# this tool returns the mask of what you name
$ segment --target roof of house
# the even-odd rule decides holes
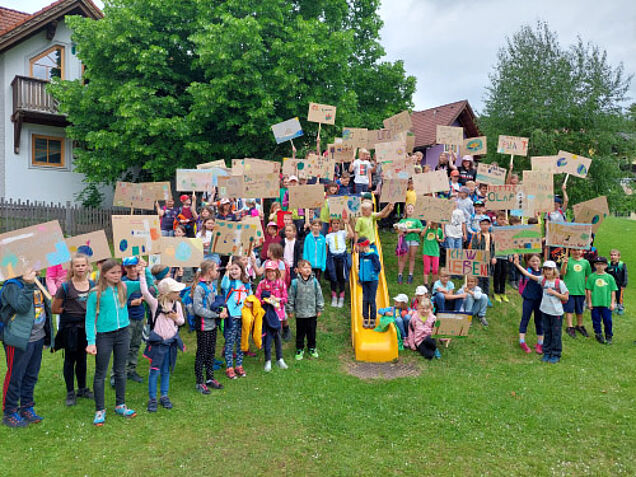
[[[90,0],[59,0],[32,14],[28,14],[4,8],[0,9],[0,52],[4,51],[18,42],[35,34],[48,25],[55,22],[67,15],[77,14],[97,19],[102,18],[103,14],[99,8]]]
[[[421,111],[416,111],[412,113],[411,118],[413,126],[412,129],[415,135],[415,148],[428,146],[436,144],[436,131],[438,125],[451,126],[457,120],[464,129],[466,137],[475,137],[480,135],[479,129],[475,121],[475,115],[470,105],[467,100],[459,101]]]

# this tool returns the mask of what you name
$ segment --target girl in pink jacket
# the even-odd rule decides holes
[[[258,285],[255,294],[257,298],[263,302],[262,295],[263,291],[270,291],[270,298],[266,299],[271,301],[281,322],[285,321],[285,305],[288,299],[286,286],[284,281],[281,276],[277,263],[272,260],[268,260],[265,264],[265,279],[261,280]]]
[[[418,351],[424,356],[428,357],[423,348],[424,342],[434,342],[431,337],[434,327],[436,321],[436,317],[433,313],[433,307],[429,299],[424,298],[418,303],[416,311],[412,316],[409,325],[409,332],[403,344],[413,350]],[[435,346],[434,357],[441,358],[439,351]]]

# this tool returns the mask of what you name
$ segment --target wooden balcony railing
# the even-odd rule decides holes
[[[21,76],[16,76],[12,82],[13,94],[13,113],[20,111],[29,111],[53,114],[58,114],[58,103],[51,95],[47,93],[46,88],[49,82],[45,80]]]

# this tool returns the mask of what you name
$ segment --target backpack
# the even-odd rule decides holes
[[[182,303],[183,303],[186,315],[186,320],[188,324],[189,329],[191,332],[196,330],[197,318],[194,312],[193,307],[193,293],[195,285],[185,288],[181,293]],[[204,290],[203,306],[207,308],[208,301],[208,297],[212,292],[209,286],[203,282],[199,282],[202,286]]]
[[[0,340],[3,336],[4,328],[9,321],[15,314],[15,310],[7,303],[3,301],[3,293],[6,286],[11,283],[18,285],[21,290],[24,286],[23,282],[17,279],[10,279],[5,282],[0,290]]]
[[[560,294],[560,280],[561,279],[557,278],[556,277],[554,287]],[[545,277],[544,277],[541,282],[542,288],[546,287],[545,286],[546,281],[547,281]],[[562,304],[565,304],[569,301],[567,300],[560,300]]]
[[[142,331],[142,339],[146,342],[148,342],[151,333],[154,329],[155,324],[157,318],[160,313],[166,313],[166,310],[160,305],[158,304],[157,308],[154,314],[150,315]],[[174,302],[172,309],[167,312],[175,312],[177,309],[177,302]]]

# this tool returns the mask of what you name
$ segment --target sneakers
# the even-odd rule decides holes
[[[363,328],[369,328],[369,319],[363,317]]]
[[[434,357],[437,359],[441,359],[441,357],[442,357],[440,352],[439,349],[436,348],[434,353]]]
[[[560,362],[560,357],[555,356],[551,356],[548,361],[549,364],[555,364]]]
[[[341,296],[338,300],[338,308],[342,308],[344,307],[344,303],[345,299],[344,296]]]
[[[520,342],[519,344],[521,349],[526,353],[529,354],[533,351],[529,348],[529,347],[525,342]]]
[[[269,360],[265,362],[264,367],[264,371],[267,372],[271,372],[272,367],[271,364],[271,360]]]
[[[127,377],[128,379],[138,383],[142,383],[145,381],[144,380],[136,371],[132,371],[134,372],[128,373]]]
[[[115,378],[113,374],[110,378],[110,384],[111,388],[115,388]]]
[[[582,325],[580,326],[576,326],[575,329],[577,331],[583,336],[586,338],[590,337],[584,326]]]
[[[413,275],[411,274],[409,274],[407,278],[407,284],[412,284],[413,282]]]
[[[228,379],[237,379],[237,376],[233,367],[228,367],[225,372]]]
[[[303,359],[304,357],[304,350],[297,350],[295,355],[294,358],[297,361],[299,361]]]
[[[292,334],[291,336],[291,331],[289,326],[285,326],[287,327],[283,327],[282,337],[283,341],[287,342],[291,340]]]
[[[502,298],[500,294],[495,294],[494,297],[496,302],[498,303],[502,303]]]
[[[31,406],[20,410],[20,415],[22,418],[30,423],[37,423],[41,422],[44,418],[36,414],[33,407]]]
[[[102,410],[100,411],[96,411],[93,423],[94,425],[99,427],[103,426],[104,422],[105,422],[106,410]]]
[[[338,299],[336,295],[332,295],[331,307],[335,307],[334,308],[338,306]]]
[[[157,412],[158,408],[157,400],[154,398],[148,400],[147,411],[150,412]]]
[[[215,379],[208,379],[205,384],[206,386],[214,389],[219,390],[224,388],[225,387],[221,384]]]
[[[508,297],[504,294],[501,294],[500,296],[504,303],[509,303],[510,301]]]
[[[483,327],[488,327],[489,325],[487,320],[485,316],[479,316],[478,318],[480,323],[481,323]]]
[[[398,274],[397,279],[397,284],[402,284],[403,282],[403,276],[402,274]]]
[[[611,345],[612,343],[612,336],[606,336],[606,341],[605,341],[607,345]]]
[[[288,369],[288,367],[284,360],[282,358],[276,362],[277,366],[282,369]]]
[[[572,338],[576,338],[576,334],[575,329],[574,327],[567,327],[566,329],[566,333]]]
[[[126,404],[122,404],[115,407],[115,413],[120,416],[123,417],[128,418],[132,418],[136,417],[136,413],[134,410],[127,408]]]
[[[159,401],[162,407],[165,409],[169,410],[173,408],[173,405],[171,401],[168,396],[161,396]]]
[[[492,301],[491,301],[490,297],[488,298],[488,302],[487,306],[491,308],[493,307]]]
[[[2,419],[2,424],[8,427],[13,428],[21,428],[29,426],[29,421],[23,418],[16,412],[10,414],[4,415]]]
[[[545,354],[544,354],[541,360],[543,362],[549,362],[550,358],[550,356]]]
[[[220,360],[215,359],[214,361],[213,368],[215,371],[220,369],[224,366],[225,362]]]
[[[537,354],[543,354],[543,348],[542,344],[537,344],[534,349]]]
[[[204,395],[208,395],[211,393],[206,384],[202,384],[202,383],[196,385],[196,390],[200,393]]]
[[[313,358],[317,358],[320,356],[315,348],[313,349],[309,349],[309,355]]]
[[[79,398],[94,399],[94,395],[93,392],[91,392],[89,388],[82,388],[77,390],[76,396]]]
[[[246,377],[247,375],[242,366],[238,366],[235,368],[235,372],[238,377]]]
[[[616,311],[617,315],[623,315],[624,313],[624,305],[620,304],[618,304],[616,308]]]
[[[65,405],[69,407],[76,405],[76,394],[74,390],[72,391],[67,392],[66,400],[65,401]]]
[[[601,344],[605,344],[605,341],[602,334],[600,333],[596,333],[595,336],[596,340]]]

